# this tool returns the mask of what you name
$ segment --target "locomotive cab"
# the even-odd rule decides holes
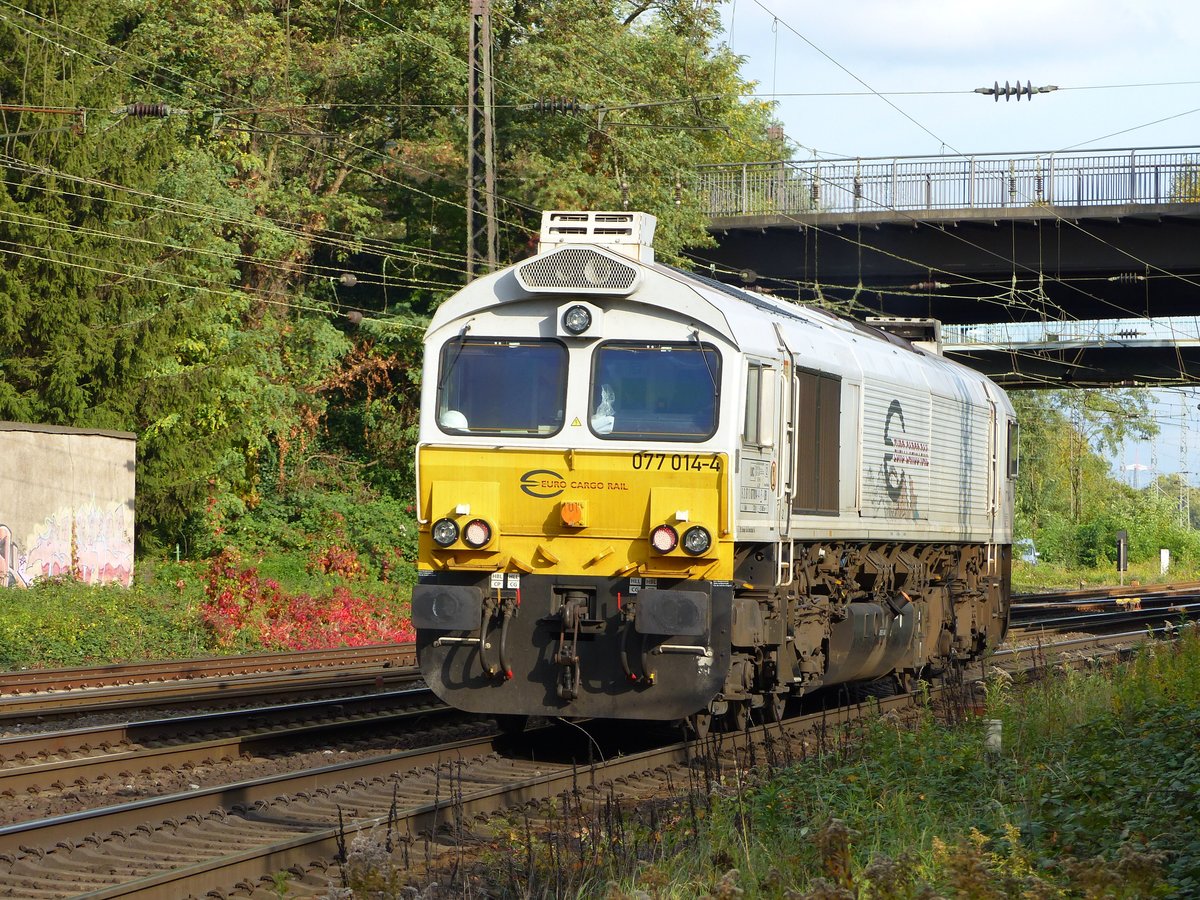
[[[653,217],[640,213],[546,212],[538,255],[474,282],[438,309],[426,338],[420,438],[417,453],[420,548],[413,611],[421,670],[435,693],[459,709],[499,715],[693,720],[701,729],[708,716],[726,714],[740,727],[753,707],[778,716],[787,697],[823,684],[918,670],[931,660],[982,653],[1000,638],[1007,619],[1007,556],[1012,502],[998,437],[1012,411],[1001,391],[959,366],[830,315],[718,284],[653,262]],[[957,415],[963,427],[953,440],[934,439],[934,422]]]

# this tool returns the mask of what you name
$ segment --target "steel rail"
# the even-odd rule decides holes
[[[1012,600],[1013,608],[1031,604],[1111,599],[1130,597],[1148,597],[1169,596],[1182,593],[1200,594],[1200,582],[1179,582],[1162,585],[1133,585],[1092,587],[1067,590],[1033,593],[1014,594]]]
[[[1020,622],[1013,622],[1014,628],[1018,628],[1027,634],[1035,632],[1038,628],[1049,628],[1060,631],[1072,627],[1084,628],[1107,627],[1131,624],[1142,621],[1159,619],[1167,615],[1191,619],[1200,616],[1200,602],[1181,603],[1176,601],[1169,606],[1160,607],[1101,610],[1035,618]]]
[[[1132,643],[1140,643],[1146,641],[1152,635],[1168,636],[1177,630],[1178,626],[1168,623],[1157,627],[1152,626],[1134,631],[1066,639],[1018,647],[1003,647],[993,651],[990,658],[1007,657],[1016,657],[1033,654],[1044,654],[1048,651],[1071,649],[1110,649],[1106,645],[1116,642],[1126,641]]]
[[[284,669],[303,669],[340,666],[353,662],[375,661],[400,666],[415,666],[415,647],[412,643],[285,652],[275,652],[232,656],[208,657],[51,669],[29,669],[0,672],[0,695],[20,692],[14,689],[39,690],[65,690],[89,687],[113,686],[141,682],[198,678],[269,672]]]
[[[376,664],[364,664],[306,670],[285,670],[273,673],[230,676],[114,687],[101,687],[55,693],[42,693],[0,697],[0,721],[23,719],[37,716],[93,713],[174,705],[209,705],[251,699],[255,697],[321,693],[343,693],[374,686],[381,690],[390,685],[412,681],[420,677],[416,667],[382,667]]]
[[[371,729],[383,730],[414,717],[453,712],[426,688],[413,689],[287,706],[211,714],[17,737],[0,740],[0,756],[23,761],[18,765],[0,766],[0,795],[14,797],[20,793],[80,786],[105,778],[124,777],[135,771],[157,771],[194,764],[213,765],[216,761],[237,759],[240,755],[291,747],[305,738]],[[202,737],[201,732],[223,728],[252,729],[230,735]]]
[[[570,763],[510,759],[497,754],[494,739],[461,742],[428,751],[418,751],[250,782],[0,829],[0,858],[20,856],[41,863],[57,854],[71,855],[90,832],[108,833],[141,828],[144,842],[160,844],[183,827],[182,818],[230,821],[237,832],[242,824],[261,824],[269,839],[236,852],[215,851],[200,861],[78,895],[89,898],[166,898],[230,888],[239,882],[251,883],[269,873],[335,854],[343,835],[386,824],[395,783],[398,792],[405,779],[396,779],[397,768],[423,771],[417,785],[428,799],[401,808],[395,826],[406,834],[432,833],[448,815],[470,818],[538,800],[549,800],[564,791],[582,789],[597,791],[616,780],[640,777],[661,767],[687,765],[702,751],[695,742],[683,742],[583,767]],[[852,720],[861,710],[848,708],[808,716],[771,726],[779,735],[799,736]],[[757,725],[752,731],[720,737],[729,750],[767,741],[765,728]],[[323,790],[329,791],[305,817],[294,802],[280,801],[282,796]],[[29,889],[33,882],[9,876],[0,875],[0,889]],[[881,701],[881,709],[902,708],[919,701],[907,695]],[[344,804],[360,812],[350,821],[336,826],[336,809]],[[30,841],[49,849],[43,854],[27,846]],[[165,823],[147,827],[147,817],[160,818]],[[214,806],[229,810],[226,814],[213,813]],[[344,790],[326,787],[333,780]],[[436,769],[449,766],[444,775]]]

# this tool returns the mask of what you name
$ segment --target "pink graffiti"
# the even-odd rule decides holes
[[[124,505],[116,504],[107,510],[102,510],[93,503],[76,509],[62,508],[44,520],[29,539],[27,551],[14,557],[10,536],[7,568],[14,577],[6,580],[20,586],[42,577],[72,577],[89,584],[118,583],[128,586],[132,582],[133,560],[133,527],[130,515]],[[0,585],[5,585],[6,579],[0,578]]]

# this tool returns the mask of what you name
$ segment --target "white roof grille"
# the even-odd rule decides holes
[[[653,238],[657,218],[646,213],[623,211],[547,211],[543,213],[538,253],[550,253],[565,244],[587,243],[602,246],[613,252],[641,262],[653,262]]]
[[[516,276],[523,289],[532,292],[561,292],[627,295],[635,289],[639,280],[639,270],[607,254],[585,246],[569,246],[533,259],[517,266]]]

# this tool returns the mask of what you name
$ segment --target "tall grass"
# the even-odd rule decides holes
[[[701,757],[673,800],[624,808],[613,795],[597,806],[569,800],[503,828],[484,866],[458,868],[444,884],[447,896],[477,897],[770,898],[797,900],[907,900],[938,897],[1004,898],[1200,896],[1200,636],[1190,627],[1177,644],[1150,645],[1136,659],[1111,670],[1050,668],[1044,679],[1022,684],[996,674],[988,684],[986,717],[941,714],[928,706],[912,718],[874,717],[806,748],[780,744],[741,755],[737,766],[711,752]],[[997,751],[986,746],[987,719],[1000,720],[1003,746]]]

